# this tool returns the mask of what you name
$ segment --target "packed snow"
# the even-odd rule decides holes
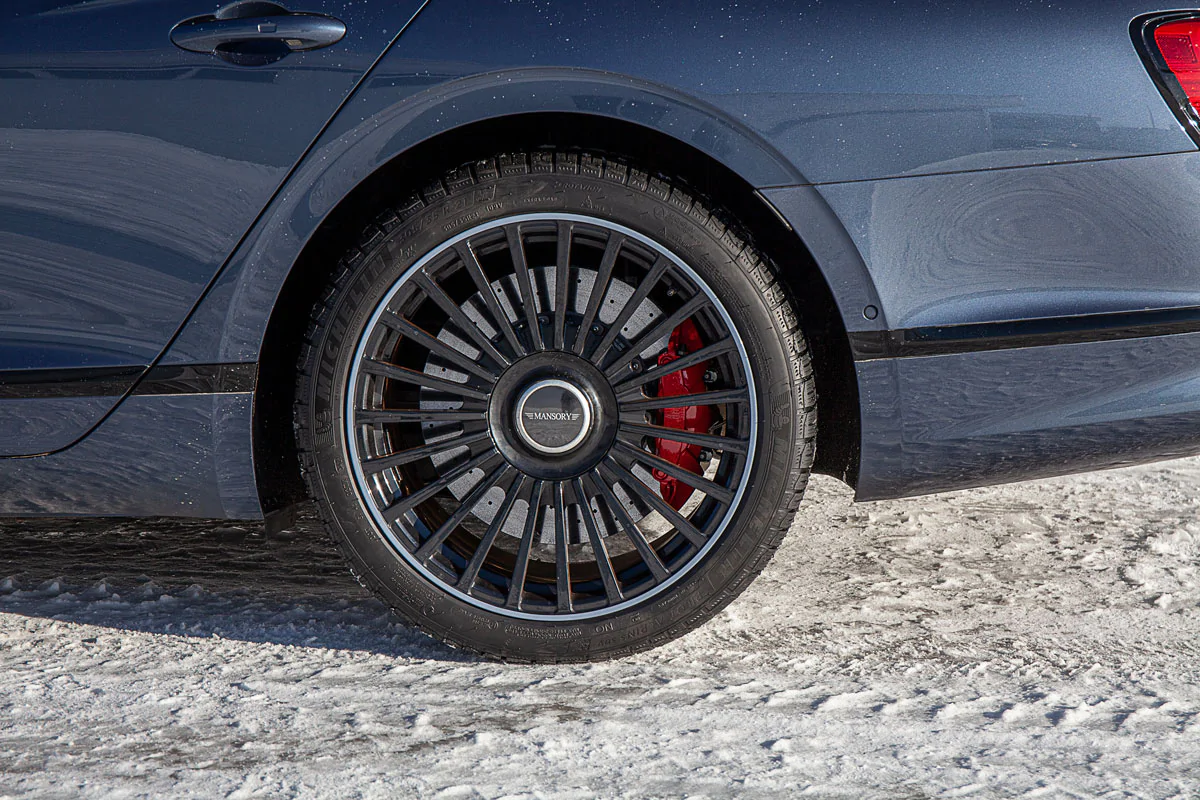
[[[844,484],[816,478],[793,529],[773,563],[745,595],[703,628],[663,648],[622,661],[565,667],[513,666],[481,660],[435,643],[394,618],[351,580],[316,526],[306,521],[284,534],[265,538],[260,527],[173,521],[7,521],[0,523],[0,797],[364,797],[509,798],[1048,797],[1195,798],[1200,788],[1200,460],[1185,461],[913,500],[856,505]]]

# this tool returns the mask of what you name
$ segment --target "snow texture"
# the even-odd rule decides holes
[[[1200,787],[1200,459],[905,501],[853,506],[849,489],[831,479],[815,479],[797,522],[773,563],[745,595],[703,629],[655,651],[618,662],[564,667],[514,666],[482,661],[435,643],[393,618],[351,580],[312,522],[268,540],[259,528],[174,521],[8,521],[0,524],[0,797],[223,797],[650,798],[1198,797]]]

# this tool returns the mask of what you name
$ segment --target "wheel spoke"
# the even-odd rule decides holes
[[[460,591],[469,592],[473,585],[498,535],[507,521],[516,501],[526,485],[531,479],[523,474],[518,474],[514,482],[505,489],[505,498],[456,584]]]
[[[635,548],[658,584],[669,578],[670,573],[637,526],[623,507],[598,470],[594,469],[589,474],[593,484],[630,542]]]
[[[467,385],[429,375],[425,373],[377,360],[366,358],[362,362],[361,369],[366,373],[396,381],[466,398],[487,401],[488,395]]]
[[[441,340],[423,330],[405,318],[389,310],[381,316],[380,323],[400,333],[444,360],[463,370],[493,384],[498,376],[484,367],[477,361],[460,352]]]
[[[583,355],[589,333],[609,288],[611,277],[616,260],[625,241],[625,236],[615,232],[610,232],[603,255],[601,259],[579,330],[572,349],[575,354]]]
[[[565,335],[565,323],[570,287],[569,283],[570,273],[569,263],[571,242],[573,227],[570,223],[560,222],[557,227],[557,256],[555,286],[554,325],[554,339],[555,347],[561,350],[566,350]]]
[[[698,294],[674,312],[640,333],[629,343],[629,347],[606,370],[606,376],[611,380],[616,380],[635,358],[654,342],[669,334],[679,325],[692,316],[699,310],[711,302],[704,294]]]
[[[487,430],[408,449],[395,453],[368,459],[361,462],[364,473],[370,475],[444,452],[450,452],[465,446],[469,447],[478,443],[491,440]]]
[[[522,304],[533,347],[537,350],[544,350],[545,348],[537,315],[532,280],[528,267],[519,226],[511,225],[505,227],[507,241],[522,298]]]
[[[734,493],[729,489],[660,457],[633,446],[626,442],[618,440],[616,446],[627,453],[631,460],[636,461],[648,468],[658,470],[705,494],[725,506],[732,504]]]
[[[520,342],[506,314],[503,310],[474,250],[469,244],[464,242],[457,245],[455,251],[470,275],[494,320],[495,324],[518,357],[525,354],[525,348]]]
[[[569,613],[573,611],[568,544],[568,530],[564,497],[563,482],[556,482],[552,487],[555,519],[556,593],[557,608],[560,613]]]
[[[725,338],[682,357],[664,366],[657,366],[640,373],[630,373],[625,377],[614,382],[614,386],[620,397],[624,397],[631,390],[683,369],[700,364],[729,352],[736,350],[736,344],[732,338]]]
[[[447,472],[437,480],[430,483],[413,493],[404,496],[383,510],[384,517],[389,523],[393,522],[401,516],[432,497],[462,476],[494,459],[499,457],[499,453],[491,448],[475,456],[463,464]]]
[[[483,334],[477,325],[445,292],[435,281],[423,272],[419,271],[414,274],[413,279],[458,328],[474,342],[477,347],[497,364],[503,367],[509,366],[512,362],[498,350]]]
[[[623,601],[624,597],[614,571],[610,555],[603,539],[581,479],[577,477],[572,483],[600,574],[608,602],[614,604]]]
[[[629,439],[620,435],[623,433],[637,437],[646,436],[687,444],[693,444],[701,447],[719,451],[747,454],[749,444],[747,440],[712,434],[702,434],[656,425],[640,424],[623,421],[619,423],[619,437]]]
[[[602,339],[591,354],[591,361],[598,366],[602,364],[607,354],[624,326],[632,315],[662,278],[671,263],[665,256],[659,256],[646,275],[642,279],[631,297],[624,305]]]
[[[415,554],[418,559],[426,563],[430,560],[446,539],[459,525],[491,489],[513,469],[509,464],[503,462],[482,478],[461,502],[455,511],[418,549]]]
[[[607,472],[612,479],[636,494],[675,527],[677,531],[697,547],[703,547],[707,540],[707,536],[699,531],[685,518],[650,489],[635,475],[619,464],[610,454],[600,468],[603,472]]]
[[[535,480],[528,498],[528,510],[506,600],[504,607],[520,611],[525,581],[527,574],[533,540],[537,532],[540,519],[541,499],[544,483],[540,480]]]
[[[645,397],[619,402],[620,412],[642,412],[661,409],[728,404],[745,404],[749,402],[748,389],[742,388],[663,397]]]

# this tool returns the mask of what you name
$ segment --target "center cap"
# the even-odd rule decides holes
[[[615,394],[606,376],[587,359],[559,351],[542,351],[519,359],[499,376],[488,402],[488,432],[497,448],[510,465],[526,475],[539,480],[561,481],[581,476],[597,466],[608,454],[616,439],[619,417]]]
[[[581,390],[567,381],[551,378],[537,381],[524,390],[515,406],[516,427],[522,441],[537,452],[554,455],[567,453],[578,447],[589,435],[592,425],[592,410],[590,402]]]

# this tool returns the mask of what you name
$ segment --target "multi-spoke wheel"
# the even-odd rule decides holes
[[[411,201],[349,257],[316,321],[314,344],[303,364],[298,431],[311,491],[360,575],[400,612],[440,637],[503,657],[555,660],[605,657],[650,646],[697,625],[734,597],[764,563],[790,520],[811,463],[814,401],[806,350],[793,315],[766,264],[688,196],[617,163],[540,152],[478,163],[446,177],[436,193]]]

